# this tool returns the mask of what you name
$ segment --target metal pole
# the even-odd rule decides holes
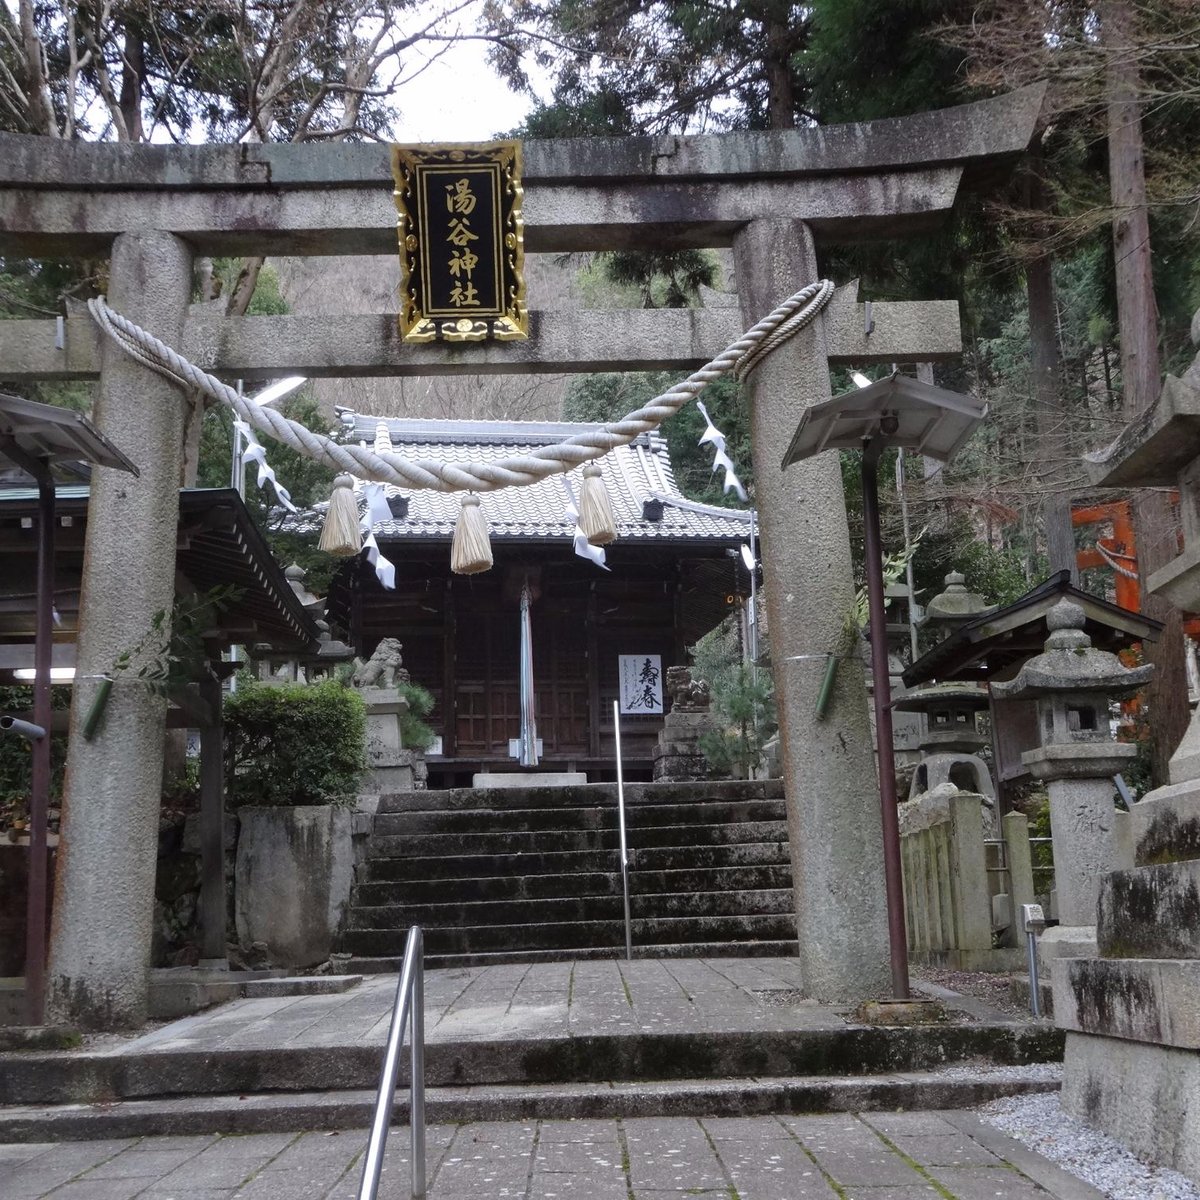
[[[1030,928],[1027,932],[1027,946],[1030,988],[1030,999],[1032,1015],[1036,1018],[1041,1018],[1040,1001],[1040,986],[1038,970],[1036,943],[1036,933]]]
[[[895,773],[888,652],[879,511],[877,469],[883,442],[876,441],[865,444],[862,459],[862,478],[865,548],[865,572],[867,585],[878,768],[881,804],[884,860],[892,982],[895,999],[906,999],[910,996]]]
[[[46,732],[32,743],[32,771],[29,821],[30,835],[26,927],[25,997],[28,1024],[36,1026],[44,1022],[46,954],[47,858],[48,801],[51,779],[51,718],[52,708],[51,675],[53,636],[55,487],[48,466],[42,461],[36,474],[39,497],[38,520],[37,584],[33,721]]]
[[[756,527],[756,511],[752,508],[750,512],[750,550],[753,563],[750,573],[750,651],[752,671],[752,678],[757,682],[758,650],[758,618],[756,585],[757,565],[758,561]]]
[[[424,1003],[423,932],[420,926],[415,928],[415,970],[412,997],[412,1025],[410,1043],[411,1078],[410,1086],[411,1166],[412,1194],[413,1200],[423,1200],[426,1195],[426,1149],[424,1045]]]
[[[914,663],[919,656],[914,576],[911,547],[911,532],[906,491],[906,478],[904,462],[904,448],[897,448],[897,489],[900,501],[904,542],[906,583],[909,595],[909,628],[911,659]]]
[[[627,961],[631,961],[631,920],[624,796],[619,701],[614,700],[613,705],[617,779],[620,856],[624,905],[625,940]]]
[[[231,485],[244,500],[245,494],[245,474],[240,435],[236,427],[231,425]],[[239,398],[243,397],[243,382],[240,378],[237,382],[237,391]]]
[[[231,485],[237,492],[240,498],[245,499],[245,470],[240,435],[236,427],[231,424]],[[238,646],[231,643],[229,649],[230,661],[236,665],[239,661]],[[236,670],[229,676],[229,689],[232,694],[237,690]],[[240,399],[244,396],[242,379],[237,379],[237,392]],[[238,419],[235,414],[230,421]]]
[[[376,1200],[399,1068],[404,1029],[408,1019],[410,1002],[414,994],[413,986],[422,945],[421,927],[413,927],[409,934],[392,1013],[380,1082],[357,1200]],[[414,1192],[414,1198],[423,1195],[424,1184],[422,1179],[422,1193]],[[414,1189],[417,1184],[414,1159]],[[417,1107],[414,1096],[413,1110]]]

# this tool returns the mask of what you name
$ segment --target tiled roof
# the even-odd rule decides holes
[[[749,513],[689,501],[678,491],[664,438],[651,434],[610,452],[599,461],[621,540],[659,540],[721,543],[745,540],[749,529]],[[597,426],[579,423],[567,423],[385,419],[339,409],[349,439],[413,458],[430,458],[448,462],[485,462],[515,456],[536,446],[549,445]],[[482,503],[492,539],[534,540],[568,538],[573,530],[564,516],[567,500],[560,475],[527,485],[482,494]],[[460,494],[386,486],[387,497],[406,497],[407,511],[405,517],[374,526],[380,540],[450,540],[460,511]],[[576,468],[564,476],[578,499],[582,469]]]

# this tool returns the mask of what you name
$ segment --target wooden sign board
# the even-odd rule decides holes
[[[529,337],[523,273],[523,229],[520,142],[504,141],[483,145],[393,146],[392,158],[401,268],[400,331],[405,342],[511,340]]]
[[[664,710],[663,700],[661,655],[619,655],[619,713],[624,714],[661,714]]]

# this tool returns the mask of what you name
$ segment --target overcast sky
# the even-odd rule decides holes
[[[399,118],[392,131],[392,140],[403,143],[416,142],[484,141],[501,132],[507,132],[522,121],[532,104],[529,98],[511,91],[486,62],[486,47],[483,43],[462,42],[453,44],[421,74],[403,86],[396,101]]]

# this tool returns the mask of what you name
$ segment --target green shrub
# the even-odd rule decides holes
[[[305,805],[350,802],[365,767],[365,710],[360,695],[334,681],[313,685],[272,686],[250,683],[225,699],[227,799],[231,808],[247,805]]]
[[[408,701],[408,710],[401,719],[401,740],[404,748],[422,752],[427,751],[436,739],[435,731],[424,720],[435,706],[435,700],[431,693],[421,685],[410,682],[398,684],[397,692]]]
[[[0,811],[26,816],[26,807],[32,784],[32,756],[30,744],[20,737],[12,734],[0,736]],[[26,714],[32,720],[33,686],[15,685],[0,687],[0,714]],[[51,735],[51,771],[50,802],[56,805],[61,796],[66,756],[66,733]],[[71,687],[57,686],[51,689],[52,710],[69,710]]]

